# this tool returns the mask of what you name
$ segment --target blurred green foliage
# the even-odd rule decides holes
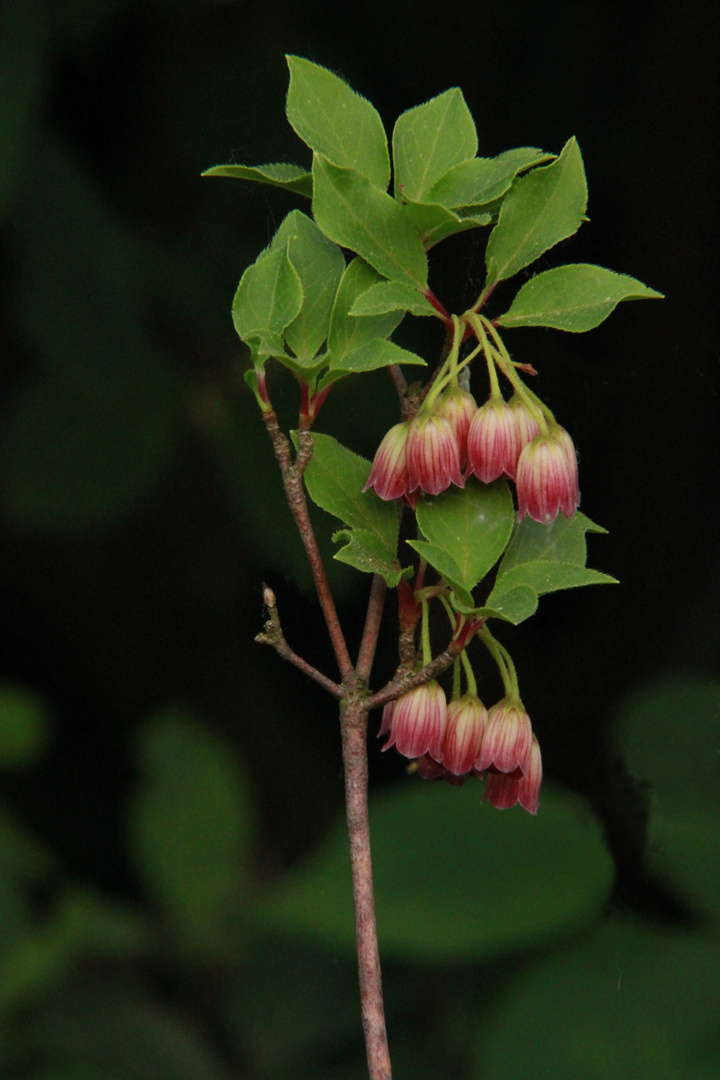
[[[517,809],[501,813],[480,802],[481,784],[469,782],[462,790],[413,778],[371,801],[380,939],[385,960],[390,1044],[398,1047],[398,1075],[508,1078],[586,1076],[593,1079],[692,1080],[713,1077],[717,1059],[717,1001],[720,994],[720,913],[717,877],[720,683],[690,675],[637,689],[616,717],[617,748],[630,755],[641,745],[658,796],[649,866],[684,898],[693,920],[683,926],[608,910],[613,874],[599,828],[581,801],[547,784],[537,820]],[[137,773],[126,815],[126,847],[139,888],[137,901],[121,903],[68,876],[61,863],[5,808],[0,819],[0,1061],[5,1075],[33,1080],[68,1076],[182,1080],[238,1075],[267,1080],[363,1076],[353,945],[350,876],[343,821],[301,869],[267,882],[253,868],[257,834],[247,782],[232,750],[187,713],[168,709],[147,717],[136,742]],[[682,764],[702,775],[689,808],[662,797],[675,772],[675,751],[666,735],[681,728],[691,702],[693,738],[686,743]],[[24,720],[19,689],[4,687],[0,697],[0,749],[15,744]],[[24,715],[28,731],[37,723],[39,701],[27,694]]]

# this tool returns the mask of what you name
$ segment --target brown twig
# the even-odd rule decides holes
[[[270,588],[264,585],[264,601],[268,609],[268,619],[265,624],[264,632],[254,637],[257,643],[269,645],[275,649],[279,656],[292,664],[317,683],[338,700],[345,696],[344,688],[333,681],[315,668],[293,651],[285,639],[281,626],[274,593]]]
[[[356,674],[358,679],[363,685],[367,684],[374,659],[387,590],[387,586],[383,578],[375,573],[373,577],[363,633],[356,666]]]

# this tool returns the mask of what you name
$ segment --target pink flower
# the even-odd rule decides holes
[[[446,770],[457,776],[463,775],[471,770],[479,755],[488,714],[486,708],[476,696],[469,693],[449,703],[447,710],[447,725],[442,747],[442,763]]]
[[[437,780],[446,780],[455,786],[462,786],[466,777],[456,775],[449,771],[436,761],[428,754],[426,754],[416,762],[419,774],[422,779]]]
[[[391,500],[402,497],[408,491],[408,474],[406,460],[406,446],[408,435],[409,421],[393,426],[385,435],[376,453],[371,470],[363,491],[373,487],[377,495],[384,500]]]
[[[520,449],[520,433],[515,411],[501,398],[495,399],[491,398],[475,414],[470,425],[467,444],[468,474],[474,473],[477,478],[486,483],[490,483],[504,474],[514,480]]]
[[[518,802],[528,813],[536,815],[539,807],[539,794],[542,778],[542,765],[540,749],[537,738],[533,735],[524,775],[517,779],[501,773],[489,773],[486,782],[485,798],[498,809],[510,808]]]
[[[400,753],[409,758],[419,758],[429,753],[432,758],[439,762],[447,720],[447,706],[444,692],[436,681],[432,680],[409,691],[397,698],[387,718],[384,710],[381,734],[389,730],[389,738],[382,750],[395,746]]]
[[[518,516],[521,521],[527,513],[534,520],[546,524],[555,520],[560,509],[566,517],[571,517],[577,510],[580,499],[578,483],[577,457],[571,438],[563,428],[555,426],[549,434],[537,436],[523,448],[518,464],[517,475]]]
[[[410,493],[419,488],[428,494],[437,495],[453,483],[464,488],[464,479],[461,471],[458,445],[450,421],[436,414],[417,415],[411,422],[406,445],[406,456]]]
[[[448,391],[438,406],[438,415],[449,421],[455,436],[458,445],[460,469],[465,468],[467,457],[467,437],[471,421],[477,409],[477,404],[472,394],[462,389],[457,384]]]
[[[520,437],[520,450],[538,434],[539,430],[538,423],[535,417],[529,411],[522,399],[515,393],[508,403],[516,418]]]
[[[505,698],[490,709],[480,752],[474,766],[476,772],[481,773],[489,769],[494,772],[513,774],[518,779],[525,774],[529,758],[532,740],[532,731],[530,719],[519,700]]]

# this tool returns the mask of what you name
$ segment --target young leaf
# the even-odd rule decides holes
[[[395,588],[404,574],[396,558],[389,559],[387,549],[375,534],[363,529],[340,529],[333,536],[333,541],[346,543],[334,554],[334,558],[364,572],[377,573],[382,576],[390,588]]]
[[[329,435],[313,433],[313,454],[305,472],[305,482],[311,498],[320,507],[341,520],[344,524],[372,535],[377,557],[382,553],[386,561],[392,565],[396,559],[399,524],[396,506],[391,502],[384,502],[373,493],[361,491],[369,475],[371,463],[344,447]]]
[[[280,336],[285,327],[295,319],[302,307],[303,293],[300,278],[289,260],[286,248],[265,250],[243,273],[233,301],[232,312],[235,329],[243,341],[256,344],[261,355],[283,355],[284,349]]]
[[[250,167],[251,166],[229,164],[212,167],[203,172],[201,176],[220,176],[264,183],[293,191],[308,197],[312,197],[312,176],[310,172],[298,166],[284,163],[273,163],[265,165]]]
[[[500,557],[508,542],[513,528],[514,513],[513,500],[507,485],[503,480],[487,485],[470,479],[463,490],[453,488],[434,498],[424,497],[419,501],[416,512],[419,526],[425,539],[451,556],[460,571],[460,584],[469,592],[481,581]]]
[[[587,203],[587,190],[583,164],[576,138],[571,138],[557,159],[551,164],[534,170],[519,179],[502,202],[498,221],[489,238],[486,253],[486,262],[488,274],[486,289],[497,282],[510,277],[532,262],[548,249],[577,231],[584,217]]]
[[[324,236],[312,220],[299,211],[292,211],[285,218],[272,241],[271,250],[287,248],[289,258],[300,279],[303,292],[303,302],[299,314],[284,330],[285,339],[299,361],[304,364],[311,362],[327,337],[332,308],[340,281],[345,268],[345,261],[341,250]]]
[[[569,264],[546,271],[529,280],[518,292],[509,310],[496,321],[503,326],[545,326],[573,332],[587,331],[599,325],[621,301],[644,298],[662,298],[662,294],[646,286],[632,277],[589,264]]]
[[[386,192],[390,177],[390,166],[386,135],[379,115],[370,102],[355,92],[340,78],[328,70],[303,58],[289,55],[287,59],[290,75],[286,109],[289,122],[301,139],[316,152],[338,167],[351,169],[359,173],[375,186]]]
[[[421,291],[425,289],[427,281],[427,262],[420,238],[396,201],[355,170],[336,167],[321,155],[315,153],[313,165],[313,213],[318,225],[331,240],[358,253],[384,277],[406,283]]]
[[[385,314],[362,315],[350,314],[358,298],[383,279],[362,258],[355,258],[346,267],[334,301],[328,337],[328,351],[331,364],[339,367],[346,354],[380,338],[387,338],[401,321],[404,313],[396,310]]]
[[[395,125],[392,139],[395,176],[395,193],[397,198],[421,201],[439,179],[456,165],[475,157],[478,146],[474,121],[460,90],[452,88],[423,104],[408,110],[399,117]]]
[[[442,240],[454,234],[491,223],[492,217],[491,213],[472,214],[467,217],[463,217],[437,203],[419,203],[408,200],[402,204],[402,209],[417,231],[425,252]]]
[[[425,201],[439,203],[451,209],[483,205],[493,202],[507,192],[518,173],[555,157],[536,148],[524,147],[504,152],[494,158],[477,158],[461,163],[440,178],[430,191]]]
[[[408,312],[417,316],[431,316],[440,317],[436,310],[423,294],[412,288],[399,282],[384,281],[375,285],[359,296],[352,306],[350,314],[355,315],[374,315],[397,311]]]

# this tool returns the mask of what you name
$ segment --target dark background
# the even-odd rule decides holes
[[[57,722],[52,747],[35,769],[5,778],[7,795],[72,870],[123,896],[137,888],[119,842],[123,805],[133,778],[131,737],[140,717],[171,700],[193,708],[237,746],[249,771],[263,829],[258,861],[269,872],[288,865],[320,840],[341,802],[342,782],[334,710],[318,689],[252,642],[261,625],[263,579],[277,591],[288,637],[307,658],[334,673],[306,576],[293,582],[300,560],[262,426],[240,376],[247,358],[231,327],[230,304],[238,278],[297,201],[281,192],[199,175],[214,163],[310,160],[284,119],[285,52],[305,56],[336,71],[376,105],[389,131],[398,113],[454,85],[461,86],[477,124],[482,155],[528,144],[557,152],[573,133],[581,145],[589,184],[589,223],[539,264],[587,260],[634,276],[666,294],[666,300],[622,305],[597,331],[576,336],[548,330],[507,331],[513,356],[539,369],[536,387],[574,437],[580,456],[582,509],[610,533],[590,540],[590,565],[619,577],[620,586],[549,596],[536,619],[506,634],[551,777],[579,791],[599,813],[618,862],[620,894],[629,906],[672,908],[676,899],[642,876],[647,789],[626,770],[609,740],[609,722],[624,693],[650,677],[681,670],[717,672],[719,656],[717,227],[718,19],[715,3],[595,4],[528,2],[327,4],[86,1],[82,4],[13,0],[0,20],[3,158],[0,162],[2,396],[0,578],[3,678],[34,687],[50,701]],[[392,394],[381,372],[350,395],[338,388],[325,407],[318,429],[338,433],[369,457],[393,416]],[[430,282],[447,307],[460,312],[478,291],[484,261],[480,233],[457,237],[437,251]],[[336,572],[342,613],[357,636],[367,581]],[[402,767],[372,748],[373,784],[401,778]],[[378,682],[396,663],[390,631],[379,660]],[[289,416],[295,390],[277,384],[275,393]],[[423,325],[429,357],[440,344]]]

